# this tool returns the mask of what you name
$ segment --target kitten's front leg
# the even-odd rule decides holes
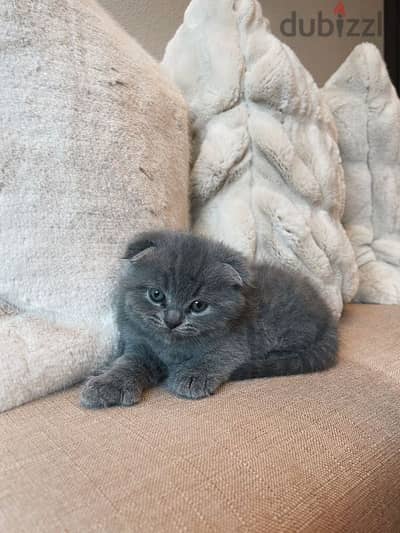
[[[179,397],[191,399],[199,399],[207,397],[214,393],[219,386],[227,380],[224,377],[210,372],[206,368],[187,365],[177,365],[170,369],[166,384],[168,389]]]
[[[206,349],[206,353],[201,354],[197,354],[190,358],[174,365],[168,365],[168,377],[166,383],[169,390],[178,396],[191,399],[200,399],[212,395],[221,385],[229,380],[232,372],[242,365],[250,356],[247,339],[244,335],[240,334],[222,340],[218,345],[210,346]]]
[[[151,355],[145,356],[137,356],[125,354],[114,361],[111,366],[99,374],[89,377],[82,389],[80,399],[82,406],[88,408],[104,408],[117,405],[126,406],[130,406],[140,401],[143,391],[147,388],[157,384],[165,375],[166,370],[164,366],[156,357]]]
[[[230,375],[232,366],[237,366],[233,358],[224,354],[223,350],[219,350],[218,354],[213,352],[200,356],[192,358],[168,367],[168,377],[166,383],[168,389],[179,397],[191,399],[199,399],[207,397],[213,394],[217,389],[221,385],[228,380]]]

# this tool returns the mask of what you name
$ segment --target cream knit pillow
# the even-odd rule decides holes
[[[256,0],[192,0],[183,23],[167,48],[163,64],[185,95],[190,108],[193,143],[193,165],[191,177],[193,189],[193,224],[196,232],[219,238],[257,260],[265,259],[302,272],[309,277],[324,297],[336,316],[340,315],[344,301],[351,301],[357,288],[358,276],[353,250],[341,224],[345,198],[343,170],[341,165],[334,120],[313,79],[292,51],[272,34]]]
[[[121,266],[120,259],[128,239],[137,231],[155,227],[186,228],[188,220],[188,165],[187,116],[182,96],[161,73],[158,65],[95,4],[76,0],[26,0],[22,2],[2,2],[0,6],[0,41],[2,49],[0,68],[1,143],[0,158],[0,244],[0,411],[78,381],[115,348],[116,334],[111,305],[113,288]]]
[[[357,46],[344,63],[326,84],[323,91],[336,121],[339,134],[339,143],[344,167],[347,195],[343,221],[355,251],[360,272],[360,286],[355,300],[367,303],[400,304],[400,101],[390,79],[383,59],[379,51],[374,45],[366,43]]]

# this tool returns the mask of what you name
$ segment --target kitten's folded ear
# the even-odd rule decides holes
[[[251,274],[246,260],[240,256],[233,256],[225,259],[223,263],[224,275],[229,282],[235,287],[240,288],[247,286],[251,286]]]
[[[134,263],[135,263],[145,256],[153,251],[161,241],[163,237],[162,232],[148,232],[140,234],[133,240],[128,244],[126,251],[122,259],[127,259]]]

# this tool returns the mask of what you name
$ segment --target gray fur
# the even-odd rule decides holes
[[[225,381],[319,371],[329,368],[335,363],[338,346],[336,322],[327,306],[309,282],[301,276],[266,264],[252,265],[241,255],[222,244],[189,234],[169,232],[152,232],[140,235],[128,246],[125,259],[129,259],[130,265],[120,284],[118,296],[118,322],[121,338],[120,357],[110,362],[109,366],[88,379],[82,390],[80,403],[89,409],[116,405],[131,405],[139,401],[144,390],[164,381],[170,391],[181,397],[196,399],[209,396]],[[208,303],[208,308],[199,314],[189,311],[189,305],[195,300]],[[167,296],[165,302],[155,304],[150,298],[160,297],[159,290]]]

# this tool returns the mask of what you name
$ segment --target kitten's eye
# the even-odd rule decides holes
[[[201,313],[205,311],[208,307],[208,305],[207,303],[202,301],[197,300],[192,303],[190,308],[193,313]]]
[[[150,300],[155,303],[160,304],[164,302],[165,301],[165,297],[164,293],[160,290],[158,289],[152,288],[148,290],[148,295]]]

